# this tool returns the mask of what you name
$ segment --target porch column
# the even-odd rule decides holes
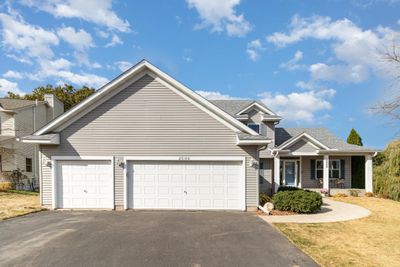
[[[274,193],[276,193],[277,192],[280,185],[280,158],[281,157],[278,156],[274,157]]]
[[[365,155],[365,188],[366,192],[373,192],[373,181],[372,164],[372,157],[371,155],[367,155],[366,157]]]
[[[329,155],[324,155],[323,164],[323,188],[325,189],[329,189]]]

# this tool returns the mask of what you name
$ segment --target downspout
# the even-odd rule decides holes
[[[34,144],[34,158],[32,163],[33,171],[33,175],[34,181],[33,186],[34,188],[37,180],[37,174],[38,156],[37,158],[38,150],[38,145],[36,144]],[[35,105],[33,109],[33,132],[37,131],[36,130],[36,110],[38,105],[38,101],[36,98],[35,103]]]
[[[257,184],[258,184],[257,189],[257,205],[260,209],[260,199],[259,195],[260,195],[259,189],[260,185],[259,179],[260,173],[259,167],[258,166],[257,181],[258,181]],[[269,146],[267,145],[262,145],[257,148],[257,151],[258,161],[260,161],[260,151],[265,149]]]

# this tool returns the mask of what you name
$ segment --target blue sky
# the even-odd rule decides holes
[[[400,39],[400,0],[358,0],[294,1],[228,0],[224,1],[206,0],[135,1],[87,0],[52,1],[48,0],[22,0],[18,1],[3,1],[0,5],[0,94],[4,95],[7,91],[28,92],[38,85],[68,83],[77,86],[85,85],[99,87],[144,57],[180,81],[207,98],[218,99],[259,99],[284,118],[280,125],[287,127],[326,127],[344,139],[353,126],[362,135],[365,145],[380,148],[398,135],[397,125],[384,117],[374,114],[370,107],[399,93],[393,85],[394,67],[382,62],[380,53]]]

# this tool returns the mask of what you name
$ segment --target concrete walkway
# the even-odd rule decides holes
[[[369,216],[371,212],[369,210],[359,206],[342,202],[331,200],[333,199],[324,198],[322,208],[319,212],[312,214],[291,215],[281,216],[259,216],[263,219],[269,223],[320,223],[335,222],[352,220],[361,218]]]

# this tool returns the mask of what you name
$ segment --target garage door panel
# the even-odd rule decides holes
[[[238,209],[244,209],[244,187],[243,166],[241,161],[231,162],[170,162],[166,161],[156,162],[145,162],[130,161],[128,164],[128,207],[139,209]],[[153,180],[142,178],[152,176]]]
[[[56,170],[57,191],[56,189],[57,200],[56,203],[58,208],[113,208],[113,187],[112,166],[110,160],[63,160],[57,161]]]

